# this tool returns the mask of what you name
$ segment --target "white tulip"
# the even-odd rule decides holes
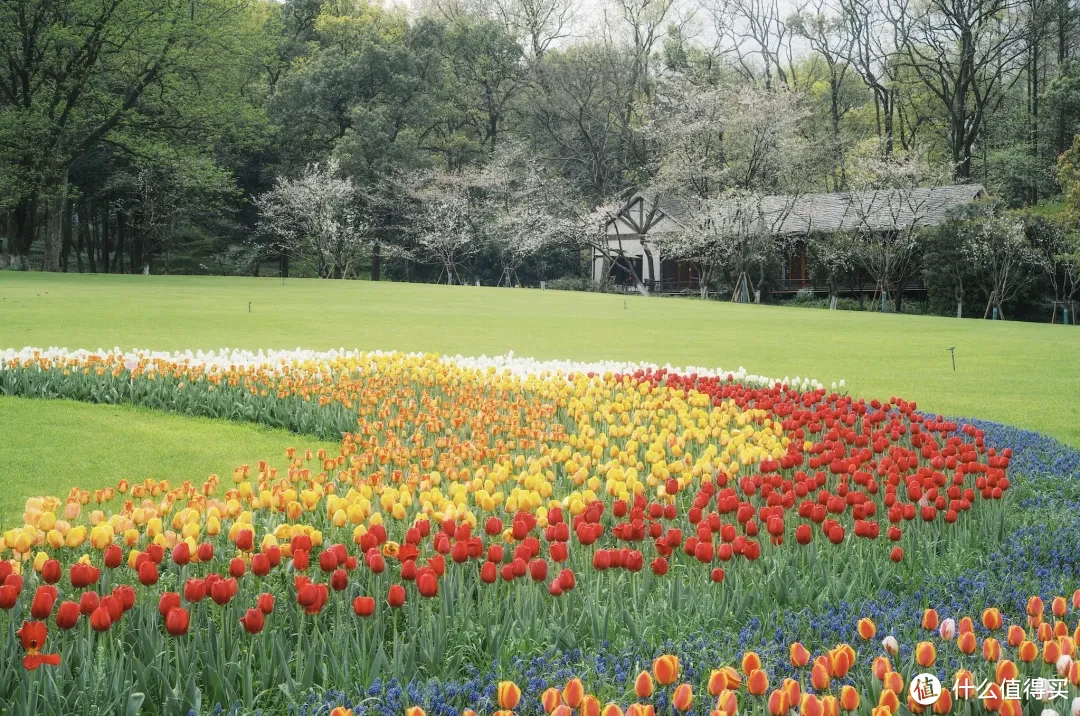
[[[900,649],[897,641],[893,636],[889,635],[882,640],[882,646],[887,653],[891,655],[896,655]]]
[[[957,629],[955,620],[951,618],[947,618],[940,624],[939,633],[942,639],[949,641],[955,638]]]

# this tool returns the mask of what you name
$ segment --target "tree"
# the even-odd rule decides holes
[[[1034,277],[1032,269],[1038,266],[1040,258],[1027,241],[1022,220],[1016,216],[1004,214],[1001,206],[993,202],[985,202],[969,209],[958,229],[958,239],[962,254],[974,269],[977,282],[988,297],[984,318],[988,317],[993,307],[1001,319],[1005,320],[1004,304],[1014,298]]]
[[[984,123],[1003,101],[1007,89],[1017,78],[1013,65],[1025,52],[1024,25],[1018,12],[1018,0],[930,0],[924,4],[910,0],[891,0],[884,3],[889,21],[900,39],[901,60],[937,99],[939,108],[946,118],[946,138],[956,179],[971,178],[973,147],[983,131]]]
[[[886,157],[865,157],[852,165],[859,169],[852,177],[853,190],[849,195],[853,217],[853,229],[845,234],[851,242],[851,251],[855,262],[875,283],[875,293],[880,296],[881,311],[886,311],[888,295],[892,295],[896,312],[901,312],[903,291],[906,284],[921,268],[923,223],[928,216],[942,208],[943,199],[922,187],[940,185],[944,168],[928,164],[917,156],[894,155]]]
[[[443,170],[425,174],[415,177],[410,199],[413,205],[411,217],[417,252],[420,257],[441,266],[438,283],[445,274],[447,284],[462,283],[459,268],[462,263],[481,249],[481,244],[470,194],[470,186],[465,174]]]
[[[475,173],[473,184],[481,195],[478,224],[487,241],[495,250],[500,267],[500,286],[505,279],[507,286],[520,281],[517,270],[543,251],[551,249],[565,238],[559,228],[559,214],[566,207],[567,187],[564,180],[547,172],[523,142],[508,142],[500,145],[489,163]]]
[[[144,144],[159,136],[211,131],[249,115],[248,106],[240,98],[245,66],[256,61],[247,43],[253,28],[250,0],[204,0],[196,4],[183,0],[0,0],[0,167],[0,176],[14,174],[18,179],[3,192],[14,197],[13,252],[26,259],[37,234],[44,205],[54,226],[63,221],[65,182],[72,165],[104,141],[124,146]],[[58,254],[50,243],[46,248],[46,270],[56,270]]]
[[[357,209],[358,194],[350,180],[338,177],[339,166],[335,159],[323,164],[312,164],[296,179],[279,177],[273,189],[257,198],[256,204],[260,213],[259,236],[263,245],[276,253],[284,253],[315,268],[317,275],[323,278],[343,278],[353,275],[357,263],[364,255],[369,245],[368,226]]]

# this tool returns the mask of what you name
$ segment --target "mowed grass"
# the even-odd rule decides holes
[[[747,370],[776,377],[810,376],[826,384],[844,378],[851,392],[867,397],[903,396],[927,411],[996,420],[1047,433],[1069,443],[1080,446],[1080,329],[1065,326],[730,304],[726,302],[501,288],[294,279],[36,274],[0,272],[0,346],[120,347],[165,350],[233,348],[391,349],[473,355],[513,352],[540,358],[633,360]],[[948,347],[956,346],[956,371],[952,369]]]
[[[26,498],[50,494],[63,498],[74,485],[88,490],[117,485],[119,480],[169,479],[174,485],[188,479],[198,486],[213,472],[222,477],[222,486],[230,486],[233,468],[246,463],[253,465],[261,458],[284,470],[284,448],[292,446],[302,449],[332,448],[336,454],[338,446],[281,431],[220,421],[166,414],[139,407],[96,405],[67,401],[51,401],[0,397],[0,483],[4,490],[0,505],[0,530],[19,524]]]

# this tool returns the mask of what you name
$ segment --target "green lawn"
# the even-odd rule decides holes
[[[516,289],[314,280],[192,277],[52,275],[4,272],[0,273],[0,346],[135,347],[163,350],[222,348],[350,348],[420,350],[469,355],[509,352],[541,358],[620,359],[739,368],[774,376],[811,376],[827,384],[843,377],[855,394],[882,397],[897,395],[918,401],[920,408],[953,415],[987,418],[1045,432],[1080,446],[1080,329],[1066,326],[859,313],[710,302]],[[947,347],[956,346],[957,371],[952,370]]]
[[[146,478],[167,479],[176,484],[186,479],[200,485],[211,472],[221,475],[224,484],[230,486],[233,467],[266,459],[278,467],[284,467],[284,449],[290,445],[302,449],[339,446],[263,427],[158,413],[144,408],[0,397],[0,482],[5,490],[0,501],[0,530],[17,524],[27,497],[46,495],[65,497],[72,486],[93,489],[114,485],[123,477],[136,482]]]

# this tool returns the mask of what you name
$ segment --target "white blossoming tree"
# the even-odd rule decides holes
[[[366,253],[370,245],[369,227],[358,210],[359,194],[349,178],[339,178],[337,160],[331,160],[325,164],[310,164],[298,178],[279,177],[273,188],[255,199],[255,205],[259,212],[258,238],[264,247],[313,266],[321,278],[343,278],[354,274],[358,262]]]

